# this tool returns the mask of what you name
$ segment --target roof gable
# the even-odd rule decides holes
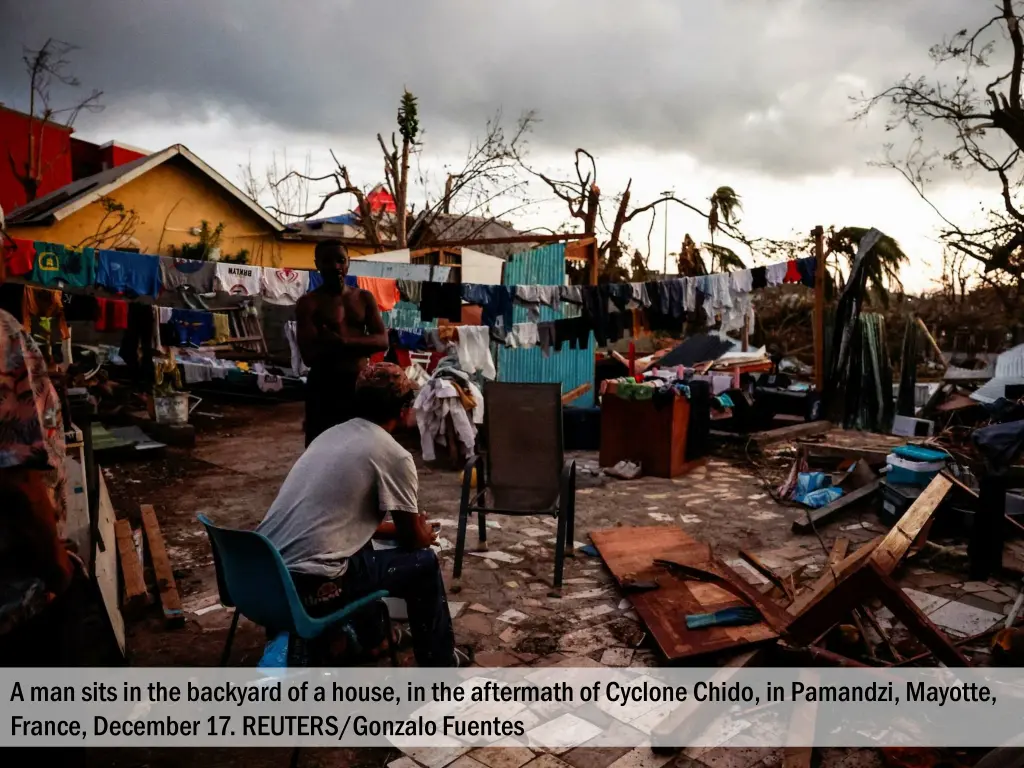
[[[62,220],[175,157],[180,157],[241,203],[278,232],[284,231],[285,227],[279,220],[249,198],[230,182],[183,145],[174,145],[163,150],[76,181],[12,211],[7,218],[7,224],[44,224]]]

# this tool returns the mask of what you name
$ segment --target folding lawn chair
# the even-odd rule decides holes
[[[565,555],[572,556],[575,503],[575,461],[564,459],[562,423],[561,385],[487,382],[484,388],[484,454],[471,457],[465,466],[453,576],[457,579],[461,576],[468,517],[475,511],[478,517],[479,550],[486,550],[486,513],[519,516],[550,515],[557,519],[554,580],[554,589],[561,590]]]

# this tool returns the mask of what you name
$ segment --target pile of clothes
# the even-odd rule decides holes
[[[460,367],[458,352],[454,351],[439,362],[430,378],[421,388],[414,402],[414,411],[421,438],[422,452],[424,461],[433,461],[436,457],[436,445],[448,446],[447,421],[450,416],[458,440],[467,456],[474,454],[478,427],[483,423],[484,411],[484,400],[482,392],[472,380],[469,374]]]

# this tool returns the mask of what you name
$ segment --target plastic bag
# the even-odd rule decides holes
[[[815,509],[826,506],[842,496],[844,492],[839,488],[834,486],[816,490],[809,493],[800,500],[803,504],[813,509]]]
[[[281,632],[266,643],[264,652],[257,666],[262,669],[275,668],[288,668],[289,632]]]

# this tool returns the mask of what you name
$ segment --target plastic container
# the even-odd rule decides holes
[[[157,423],[164,424],[184,424],[188,422],[189,409],[188,404],[188,393],[180,392],[169,396],[154,397],[154,418]]]
[[[895,452],[887,456],[888,471],[886,477],[887,481],[893,484],[904,485],[927,486],[937,474],[945,468],[946,464],[945,460],[939,461],[915,461],[900,457]]]

